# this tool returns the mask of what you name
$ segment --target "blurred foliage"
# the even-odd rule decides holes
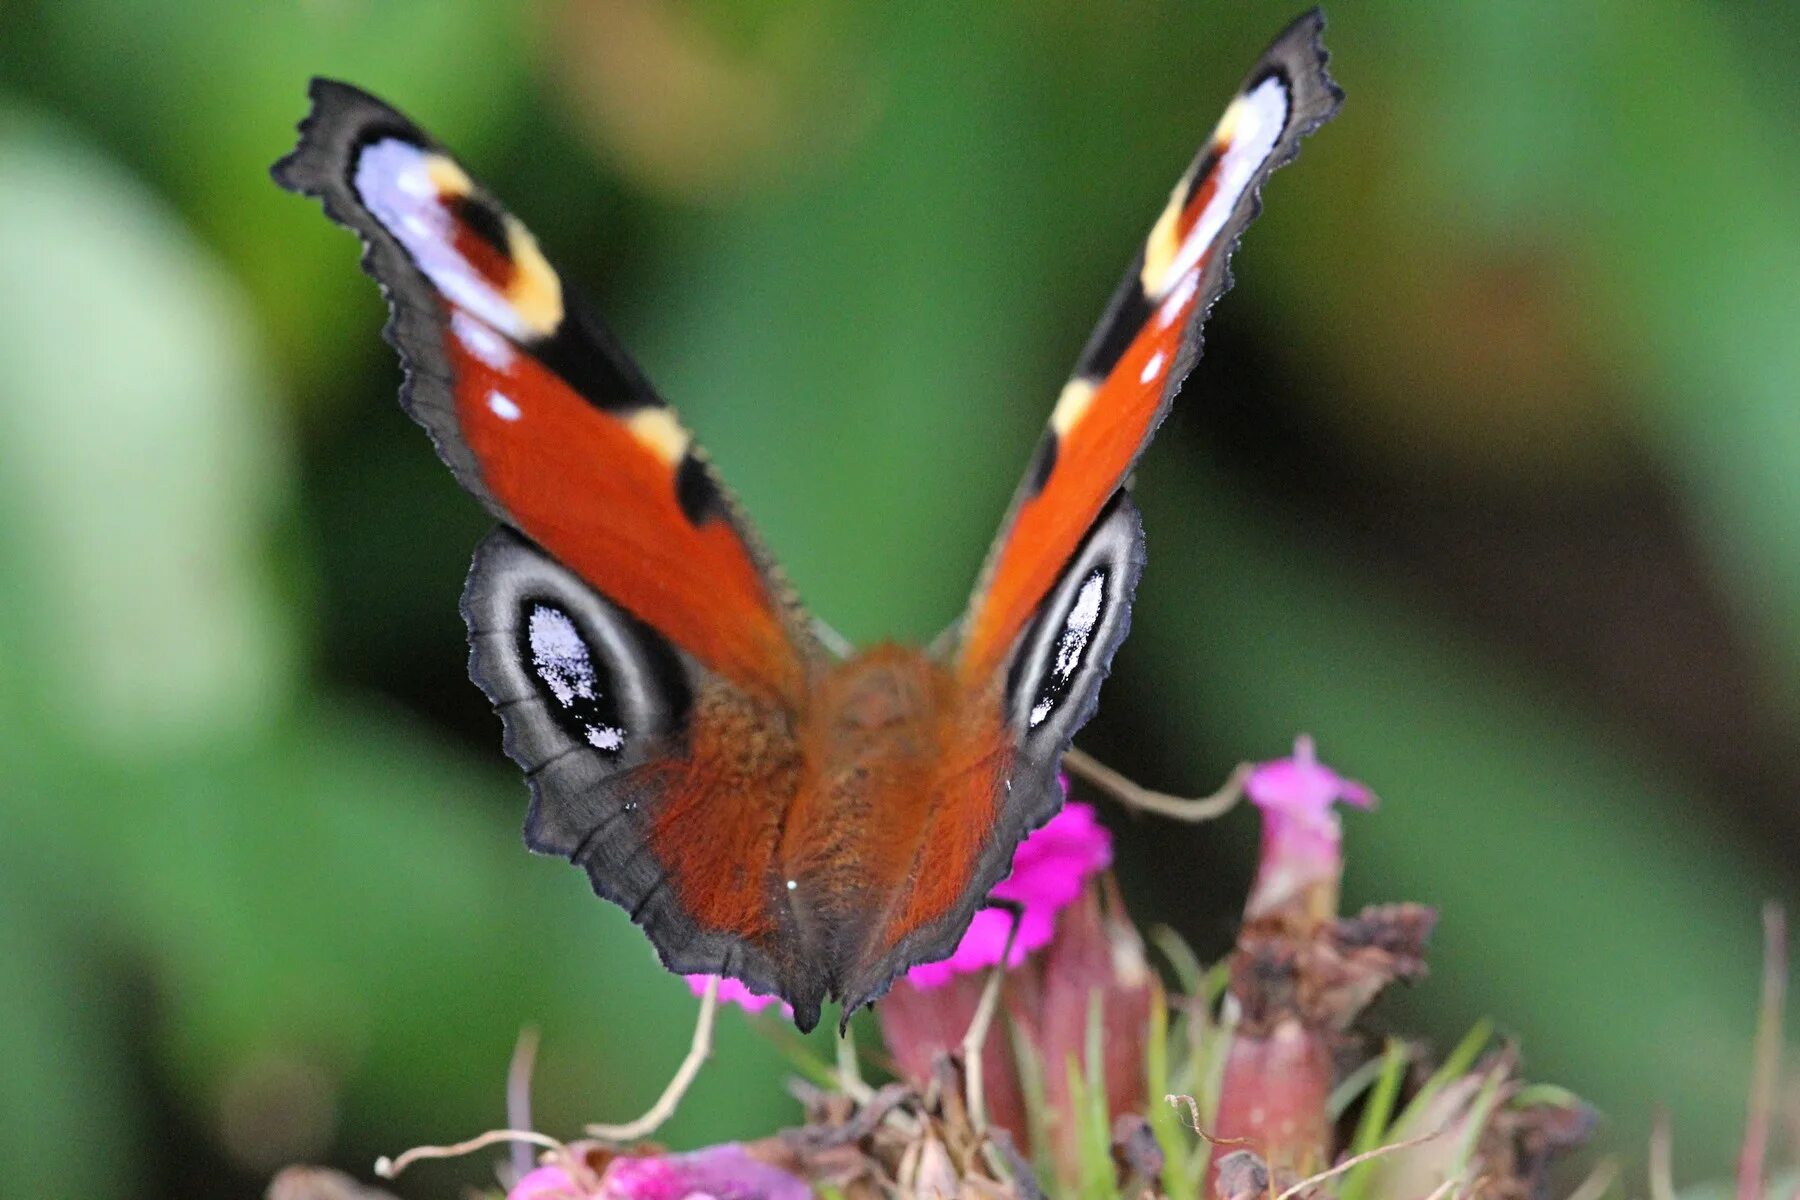
[[[522,790],[464,666],[455,596],[481,522],[392,402],[396,373],[350,239],[267,182],[316,73],[346,77],[391,99],[460,150],[589,289],[705,438],[816,610],[853,637],[928,637],[955,612],[1062,375],[1140,233],[1245,67],[1290,14],[1266,6],[628,3],[16,1],[0,8],[0,803],[0,1157],[20,1195],[248,1195],[275,1161],[326,1156],[360,1170],[374,1153],[498,1123],[507,1053],[521,1025],[543,1028],[537,1118],[550,1129],[629,1114],[656,1092],[687,1036],[688,1003],[620,913],[592,901],[577,874],[518,848]],[[1795,894],[1800,675],[1800,203],[1794,8],[1593,1],[1482,6],[1341,5],[1326,36],[1347,105],[1275,184],[1208,335],[1208,355],[1143,472],[1152,555],[1136,625],[1088,744],[1156,785],[1206,787],[1240,756],[1276,756],[1302,728],[1387,802],[1349,830],[1353,891],[1443,906],[1436,973],[1404,1013],[1447,1039],[1485,1013],[1522,1038],[1531,1072],[1592,1097],[1634,1158],[1653,1102],[1672,1106],[1683,1177],[1720,1174],[1740,1119],[1755,998],[1758,900]],[[1243,818],[1191,835],[1126,829],[1136,908],[1207,939],[1230,922],[1252,834]],[[773,1048],[736,1020],[670,1141],[763,1133],[787,1115]],[[448,1194],[444,1167],[409,1194]]]

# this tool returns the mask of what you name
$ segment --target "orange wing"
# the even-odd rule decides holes
[[[957,671],[969,687],[994,677],[1108,501],[1120,489],[1200,354],[1202,326],[1212,304],[1232,283],[1227,261],[1241,234],[1260,208],[1259,190],[1270,174],[1295,156],[1300,140],[1333,115],[1342,95],[1325,71],[1326,55],[1318,40],[1324,18],[1315,10],[1296,21],[1263,55],[1170,199],[1083,353],[1057,404],[986,565],[963,623]]]
[[[796,901],[774,857],[782,821],[801,783],[795,730],[815,665],[826,656],[744,519],[682,425],[600,322],[576,302],[529,232],[440,147],[402,115],[353,87],[316,80],[298,148],[274,168],[278,183],[322,200],[328,214],[363,237],[365,269],[379,281],[393,309],[386,333],[407,368],[401,398],[460,482],[504,523],[478,549],[461,605],[471,635],[470,673],[501,715],[507,753],[524,769],[533,798],[524,833],[532,850],[564,856],[586,871],[596,892],[625,908],[674,972],[733,974],[755,990],[786,995],[803,1025],[815,1022],[830,975],[801,933]]]
[[[423,131],[382,102],[348,85],[317,79],[299,145],[273,172],[282,186],[321,198],[329,215],[358,232],[366,242],[365,268],[380,281],[394,309],[387,333],[408,367],[402,402],[428,432],[458,480],[492,511],[598,590],[732,683],[793,703],[799,698],[811,635],[751,530],[684,427],[603,326],[573,299],[529,232]]]

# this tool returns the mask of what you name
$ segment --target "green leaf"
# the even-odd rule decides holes
[[[1406,1046],[1399,1039],[1389,1038],[1380,1059],[1380,1072],[1373,1084],[1348,1150],[1348,1158],[1367,1153],[1383,1145],[1389,1134],[1391,1119],[1410,1056]],[[1371,1161],[1360,1165],[1346,1174],[1341,1185],[1340,1200],[1362,1200],[1373,1174],[1375,1163]]]
[[[1170,1024],[1167,996],[1161,986],[1152,988],[1150,1024],[1146,1046],[1146,1077],[1148,1085],[1145,1113],[1164,1156],[1163,1189],[1170,1200],[1192,1200],[1196,1193],[1190,1188],[1188,1160],[1192,1138],[1183,1126],[1176,1108],[1168,1099],[1172,1091],[1169,1068],[1170,1056],[1169,1034]]]

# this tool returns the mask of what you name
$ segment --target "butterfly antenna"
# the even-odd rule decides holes
[[[624,1124],[612,1125],[590,1124],[585,1128],[589,1136],[602,1141],[621,1144],[642,1140],[657,1130],[671,1117],[711,1052],[720,978],[715,975],[710,978],[703,994],[693,1036],[688,1053],[658,1100],[640,1117]]]
[[[1253,768],[1251,763],[1240,763],[1220,788],[1210,796],[1182,797],[1145,788],[1077,748],[1071,747],[1064,753],[1063,764],[1068,771],[1111,796],[1127,808],[1189,823],[1203,823],[1225,815],[1242,800],[1244,786]]]
[[[1000,958],[990,972],[973,1017],[962,1041],[961,1048],[964,1070],[967,1115],[971,1126],[977,1133],[984,1132],[988,1123],[985,1105],[984,1050],[997,1009],[1005,974],[1008,968],[1011,954],[1023,918],[1023,907],[1015,902],[990,899],[987,906],[1006,910],[1012,917]]]

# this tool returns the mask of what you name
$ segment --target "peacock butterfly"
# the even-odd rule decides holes
[[[1144,544],[1127,477],[1200,353],[1202,321],[1229,283],[1228,256],[1259,207],[1259,187],[1338,106],[1315,11],[1296,21],[1261,58],[1153,226],[1061,392],[962,618],[928,650],[891,644],[843,653],[814,627],[688,430],[538,247],[530,231],[439,144],[388,105],[347,84],[315,79],[297,148],[272,170],[282,187],[321,199],[327,215],[356,232],[392,311],[385,333],[407,369],[400,399],[459,481],[500,523],[477,549],[461,605],[471,641],[470,673],[501,715],[506,749],[530,780],[526,844],[585,867],[596,892],[628,910],[673,972],[722,974],[787,1000],[803,1030],[816,1025],[824,999],[841,999],[846,1019],[911,965],[947,957],[1024,837],[1059,807],[1058,768],[1124,637]]]

